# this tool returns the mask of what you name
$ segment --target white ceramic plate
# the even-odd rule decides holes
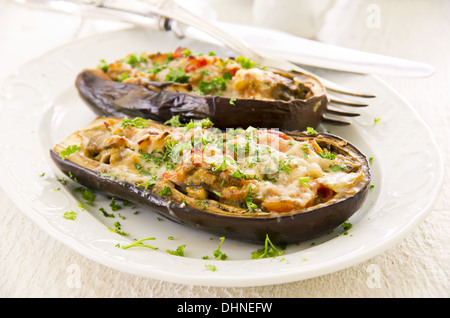
[[[21,210],[48,233],[84,256],[115,269],[152,278],[186,284],[220,286],[251,286],[291,282],[327,274],[359,263],[385,250],[400,240],[427,216],[433,205],[442,182],[443,165],[440,153],[429,130],[404,99],[375,77],[325,71],[321,70],[321,75],[349,87],[375,93],[378,97],[366,108],[358,109],[362,115],[354,119],[351,126],[342,127],[330,126],[319,127],[348,139],[373,159],[373,187],[365,204],[349,221],[353,226],[346,236],[341,228],[319,239],[287,246],[282,257],[251,260],[251,252],[263,246],[224,239],[221,249],[229,258],[224,261],[215,260],[211,252],[219,247],[219,238],[169,221],[148,210],[127,206],[115,212],[116,218],[107,218],[98,210],[101,206],[110,213],[110,199],[102,196],[97,197],[95,206],[85,211],[78,204],[83,201],[77,192],[72,191],[74,184],[65,187],[56,179],[63,177],[50,160],[48,150],[72,132],[83,127],[96,117],[80,99],[74,86],[75,76],[84,68],[95,67],[100,59],[113,60],[134,52],[172,51],[179,46],[189,47],[199,52],[214,51],[220,55],[232,54],[227,50],[186,39],[176,39],[172,34],[132,29],[95,36],[63,46],[25,65],[4,84],[0,97],[1,112],[0,127],[2,137],[1,166],[1,185]],[[146,237],[156,238],[146,243],[159,249],[137,248],[123,249],[118,247]],[[122,230],[131,235],[125,237],[110,231],[116,221],[120,222]],[[184,257],[171,255],[166,250],[174,250],[181,245],[186,245]],[[64,219],[63,214],[67,211],[77,212],[76,220]],[[210,271],[205,265],[215,265],[216,271]],[[380,118],[380,122],[374,123],[375,118]],[[118,217],[119,212],[125,219]]]

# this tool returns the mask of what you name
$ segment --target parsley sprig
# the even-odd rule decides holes
[[[128,127],[128,126],[132,126],[137,128],[142,129],[146,128],[149,121],[150,120],[139,117],[137,117],[133,119],[124,118],[122,122],[122,128],[124,129]]]
[[[266,234],[265,242],[265,246],[253,252],[252,253],[252,259],[259,259],[272,257],[276,257],[284,254],[284,251],[282,250],[277,249],[271,241],[268,234]]]
[[[220,242],[218,248],[215,250],[213,252],[214,257],[218,260],[225,260],[229,257],[226,254],[221,251],[221,247],[225,239],[225,237],[220,237]]]
[[[85,200],[86,204],[91,205],[89,206],[94,206],[95,204],[94,202],[96,198],[96,194],[89,189],[84,187],[78,187],[73,190],[81,193],[81,197]]]
[[[210,81],[200,80],[199,83],[199,87],[197,91],[199,93],[203,95],[205,95],[209,94],[214,91],[217,91],[222,90],[222,91],[226,90],[226,87],[227,81],[231,80],[231,76],[230,72],[225,72],[222,76],[218,76],[214,78]]]
[[[76,145],[71,145],[69,146],[60,152],[60,156],[64,161],[66,157],[69,156],[74,153],[80,150],[81,148],[80,146]]]
[[[123,248],[121,249],[127,249],[133,247],[144,247],[149,248],[155,250],[157,250],[157,248],[149,245],[148,244],[144,244],[143,242],[149,240],[155,240],[155,238],[153,237],[149,237],[147,238],[139,239],[132,243],[121,247]]]
[[[184,256],[184,250],[186,246],[186,244],[178,246],[175,250],[166,250],[166,252],[172,255],[179,256]]]
[[[178,68],[172,69],[166,76],[165,80],[168,81],[184,84],[189,82],[190,77],[186,75],[186,73],[184,69],[180,67]]]
[[[258,207],[255,203],[251,202],[253,201],[253,196],[251,190],[251,186],[249,186],[249,189],[246,198],[246,205],[249,211],[250,212],[254,212],[254,209],[258,208]]]
[[[186,125],[182,123],[181,124],[179,117],[179,115],[175,115],[171,117],[172,118],[163,123],[166,125],[169,125],[173,127],[182,127]]]
[[[173,127],[184,127],[188,129],[188,130],[196,127],[207,128],[212,127],[215,125],[214,124],[209,118],[205,118],[200,120],[192,120],[192,119],[187,123],[185,124],[181,123],[180,118],[179,120],[179,115],[176,115],[171,117],[172,118],[168,120],[163,124],[170,125]]]
[[[246,58],[242,56],[238,56],[236,59],[237,62],[241,64],[241,66],[245,69],[249,69],[254,67],[257,66],[257,63],[252,61],[250,58]]]

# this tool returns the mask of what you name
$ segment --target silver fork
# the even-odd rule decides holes
[[[356,92],[351,90],[310,72],[286,60],[274,57],[255,51],[236,38],[188,10],[184,7],[171,0],[143,0],[149,5],[152,12],[187,25],[192,26],[208,34],[221,42],[239,54],[251,59],[258,64],[290,72],[307,74],[316,78],[324,85],[327,90],[350,96],[366,98],[374,98],[375,94]],[[359,116],[360,114],[355,112],[342,110],[335,105],[342,105],[356,107],[365,107],[369,104],[346,99],[327,93],[329,101],[327,109],[327,114],[333,114],[338,116],[351,117]],[[347,125],[351,123],[341,119],[330,117],[325,113],[323,120],[335,124]]]

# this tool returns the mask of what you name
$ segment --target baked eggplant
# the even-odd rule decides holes
[[[304,130],[308,127],[316,127],[321,121],[328,103],[325,87],[315,78],[305,74],[293,74],[259,67],[251,61],[242,57],[223,59],[212,54],[208,55],[194,54],[188,49],[178,48],[174,52],[136,55],[130,54],[125,58],[108,64],[103,60],[97,69],[87,69],[78,74],[75,85],[81,97],[96,114],[104,116],[127,117],[138,117],[150,119],[163,123],[178,114],[181,122],[187,123],[191,120],[208,118],[220,129],[244,127],[278,128],[284,130]]]
[[[85,128],[75,132],[49,151],[59,169],[89,189],[146,206],[176,222],[231,239],[252,242],[264,242],[267,234],[273,243],[289,243],[303,241],[327,233],[342,224],[360,208],[367,195],[371,178],[370,168],[366,157],[353,145],[339,137],[324,133],[308,132],[283,133],[277,130],[249,128],[245,129],[230,129],[225,132],[213,127],[210,120],[192,121],[184,126],[172,118],[173,125],[164,125],[144,118],[133,118],[99,117]]]

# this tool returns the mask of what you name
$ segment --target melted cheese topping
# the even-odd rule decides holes
[[[204,127],[205,121],[188,124],[184,127],[163,126],[150,121],[137,118],[133,120],[113,118],[99,118],[98,123],[76,133],[82,154],[99,163],[97,170],[102,174],[152,190],[152,186],[161,181],[172,183],[182,192],[199,200],[213,199],[222,203],[241,207],[250,211],[275,212],[283,213],[301,210],[316,205],[339,199],[356,193],[362,182],[364,177],[356,159],[322,149],[313,137],[298,141],[278,131],[263,129],[232,129],[224,133],[210,127]]]
[[[254,63],[242,57],[236,59],[221,59],[214,55],[194,55],[190,50],[179,48],[173,52],[167,53],[148,54],[144,53],[138,56],[131,54],[125,58],[109,64],[104,63],[100,66],[112,80],[126,83],[146,86],[156,82],[173,82],[181,84],[169,88],[176,91],[196,93],[202,95],[218,95],[231,98],[269,100],[289,100],[305,98],[306,94],[296,81],[278,74],[258,68]]]

